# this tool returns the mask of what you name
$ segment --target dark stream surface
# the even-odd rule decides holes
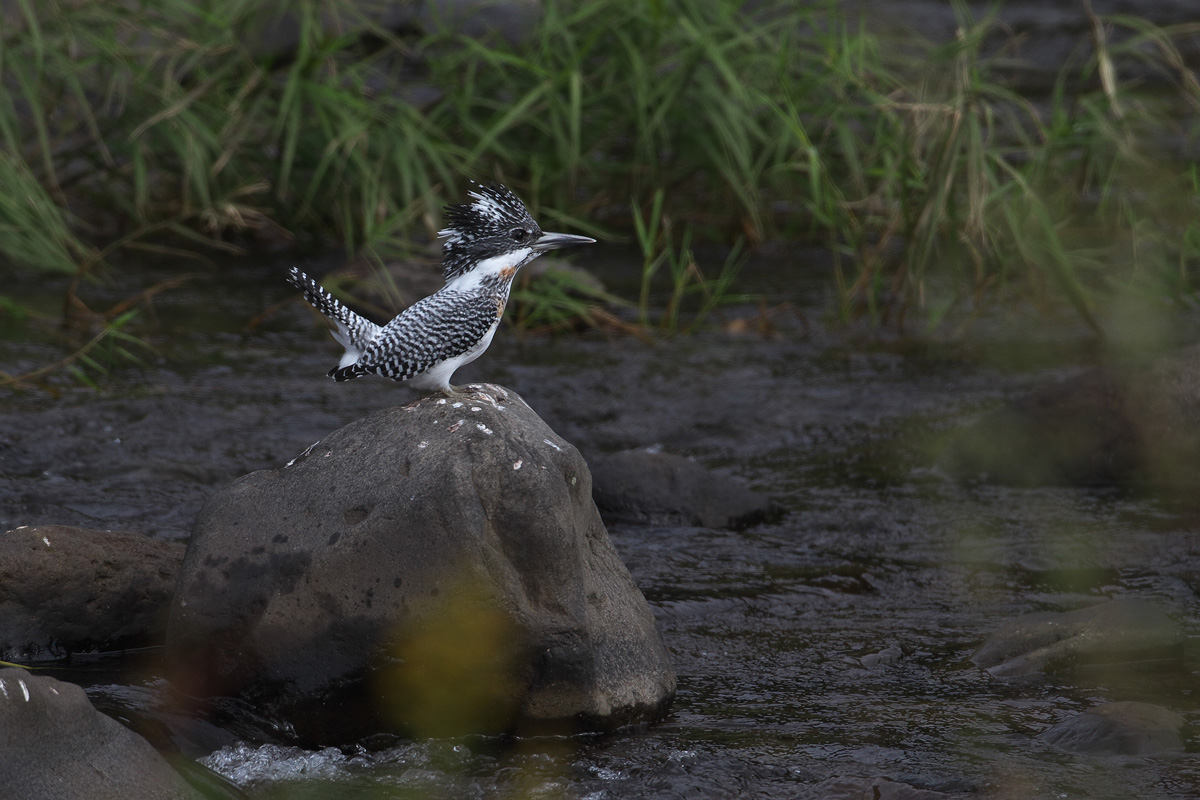
[[[925,789],[990,797],[1200,797],[1200,761],[1193,741],[1185,754],[1136,758],[1067,755],[1034,738],[1050,725],[1106,700],[1147,700],[1200,721],[1200,539],[1195,516],[1150,500],[1103,490],[1002,488],[951,483],[931,468],[939,439],[996,402],[1080,371],[1089,339],[1076,324],[1010,311],[974,324],[965,338],[941,343],[828,327],[813,310],[825,304],[819,280],[796,291],[795,267],[765,256],[748,267],[744,288],[765,293],[766,305],[793,304],[773,315],[773,336],[730,333],[713,324],[694,336],[642,340],[627,336],[522,337],[503,329],[488,354],[457,377],[497,382],[515,391],[584,454],[656,446],[744,480],[789,509],[782,521],[739,532],[698,528],[611,526],[612,539],[655,612],[679,676],[678,700],[663,723],[598,737],[498,741],[393,743],[378,752],[306,751],[279,744],[227,744],[201,760],[258,797],[788,798],[831,776],[888,777]],[[246,320],[292,295],[277,264],[219,280],[206,275],[154,301],[161,326],[174,334],[149,366],[122,369],[100,389],[0,396],[0,526],[58,522],[184,538],[201,504],[215,488],[250,470],[280,466],[332,430],[381,407],[410,401],[414,392],[380,379],[337,384],[323,377],[340,350],[299,303],[289,304],[249,334]],[[1179,621],[1190,643],[1179,660],[1082,668],[1074,673],[1005,684],[971,665],[969,655],[1001,622],[1026,611],[1070,609],[1121,596],[1155,601]],[[151,660],[116,676],[69,671],[110,714],[137,716],[159,682]],[[31,367],[55,357],[47,344],[4,342],[3,369]],[[585,265],[619,283],[629,257],[599,250]],[[747,308],[727,311],[728,319],[757,313]]]

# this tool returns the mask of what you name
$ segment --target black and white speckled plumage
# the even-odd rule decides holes
[[[354,364],[330,372],[336,380],[341,381],[372,373],[398,381],[410,380],[427,372],[448,359],[468,352],[483,339],[498,323],[507,300],[510,281],[494,281],[475,290],[465,292],[442,290],[415,303],[386,325]]]
[[[295,267],[289,273],[289,281],[304,292],[306,300],[337,325],[333,335],[347,350],[338,366],[328,373],[339,382],[374,373],[421,388],[454,392],[449,380],[456,369],[480,356],[489,345],[501,319],[516,271],[549,249],[595,241],[585,237],[542,232],[518,198],[502,185],[477,185],[470,193],[472,203],[446,206],[447,228],[438,233],[443,237],[443,273],[447,282],[443,288],[409,307],[382,328],[349,310]]]

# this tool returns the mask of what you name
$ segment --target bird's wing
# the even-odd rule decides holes
[[[479,292],[455,292],[443,290],[414,304],[385,326],[357,363],[358,369],[377,373],[396,380],[406,380],[424,372],[441,362],[467,352],[479,342],[497,321],[503,311],[503,300],[491,294]]]

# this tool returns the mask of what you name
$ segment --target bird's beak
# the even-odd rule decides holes
[[[542,252],[577,245],[595,243],[595,239],[583,236],[560,233],[544,233],[533,243],[532,247],[535,251]]]

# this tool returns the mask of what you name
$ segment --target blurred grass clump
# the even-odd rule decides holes
[[[662,327],[680,328],[679,303],[691,295],[699,317],[721,303],[734,278],[732,261],[707,281],[690,260],[689,241],[819,240],[837,253],[838,314],[897,321],[912,309],[933,325],[957,302],[1000,296],[1069,301],[1091,325],[1108,291],[1131,289],[1161,298],[1191,298],[1200,250],[1200,176],[1186,151],[1193,146],[1200,85],[1175,46],[1178,37],[1197,34],[1200,24],[1165,30],[1127,15],[1096,19],[1049,92],[1032,99],[1013,89],[1012,34],[957,2],[958,34],[949,42],[892,41],[844,15],[835,3],[800,4],[771,0],[746,7],[717,0],[546,0],[540,20],[520,41],[462,35],[450,25],[386,27],[369,14],[373,4],[308,0],[165,0],[148,4],[19,1],[0,38],[0,181],[0,268],[73,274],[69,292],[124,249],[195,255],[239,249],[258,230],[384,257],[411,251],[411,241],[433,237],[442,204],[459,198],[466,179],[497,177],[513,185],[547,226],[637,237],[646,264],[638,318],[645,323],[656,270],[669,304]],[[566,327],[562,285],[547,284],[546,297],[530,296],[529,326]],[[283,19],[295,35],[283,45],[271,45]]]

